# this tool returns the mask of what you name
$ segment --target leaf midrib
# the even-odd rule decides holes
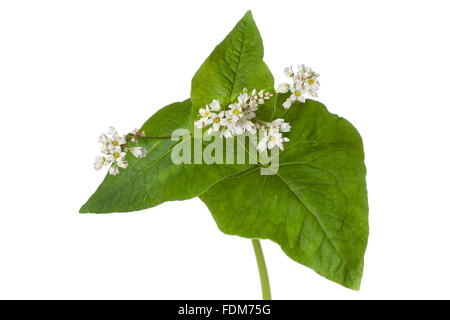
[[[190,141],[193,139],[192,136],[188,139],[183,139],[172,146],[165,152],[159,157],[150,163],[142,170],[135,176],[130,180],[133,181],[135,180],[145,172],[156,164],[169,154],[175,147],[185,142],[186,141]]]
[[[346,270],[345,277],[349,277],[353,280],[349,273],[349,269],[343,256],[339,249],[336,246],[330,237],[322,224],[319,219],[315,210],[312,205],[305,200],[301,198],[297,192],[292,188],[288,182],[284,180],[282,176],[277,172],[275,174],[281,182],[286,185],[286,186],[296,197],[303,205],[307,210],[314,218],[317,222],[325,235],[325,237],[332,246],[339,256]],[[259,169],[265,168],[258,160],[257,166],[259,166]],[[314,165],[308,162],[303,163],[299,162],[297,164]],[[244,148],[249,156],[250,158],[250,154],[246,148]],[[285,163],[288,164],[295,164],[297,163]],[[279,166],[283,165],[282,162]],[[336,176],[333,174],[334,178]],[[319,167],[317,168],[324,169]],[[239,140],[238,141],[239,144]]]
[[[325,237],[329,243],[330,243],[341,259],[344,266],[346,270],[346,276],[348,276],[351,278],[348,267],[344,258],[341,252],[336,246],[328,234],[326,230],[320,221],[315,210],[312,205],[302,198],[279,173],[276,173],[276,175],[280,180],[290,190],[303,205],[307,210],[315,219],[319,225],[325,235]]]
[[[248,21],[245,21],[245,25],[243,27],[243,34],[241,46],[238,63],[234,76],[234,78],[232,84],[232,89],[231,89],[228,103],[231,103],[233,96],[234,88],[235,90],[236,81],[240,67],[242,58],[244,45],[246,40],[246,32],[245,32],[248,26]]]

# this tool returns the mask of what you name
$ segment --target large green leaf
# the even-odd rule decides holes
[[[208,104],[214,99],[218,99],[224,107],[235,100],[243,88],[252,89],[263,89],[273,91],[273,77],[270,71],[262,59],[264,51],[261,37],[250,11],[248,11],[227,36],[214,50],[202,65],[192,79],[191,97],[193,105],[193,122],[198,114],[198,110]],[[268,106],[274,104],[266,103]]]
[[[244,87],[273,90],[273,78],[268,68],[262,60],[263,54],[262,40],[250,12],[248,11],[221,44],[219,44],[201,67],[192,80],[192,101],[196,101],[196,107],[193,108],[190,100],[170,105],[161,110],[148,120],[142,129],[150,136],[170,136],[174,130],[182,128],[190,131],[192,138],[190,142],[172,141],[168,139],[141,139],[141,145],[149,151],[145,159],[136,159],[132,156],[127,155],[128,168],[116,176],[107,175],[98,189],[79,211],[83,213],[90,212],[96,213],[125,212],[139,210],[155,206],[166,201],[190,199],[206,191],[210,186],[229,175],[235,174],[249,167],[251,165],[191,164],[174,164],[171,160],[172,150],[184,143],[191,143],[191,150],[194,144],[193,131],[193,121],[198,118],[198,109],[217,98],[224,104],[236,99]],[[275,99],[270,99],[261,109],[260,114],[264,118],[264,106],[267,106],[270,114]]]
[[[133,155],[127,154],[128,167],[121,170],[119,175],[113,176],[108,174],[97,190],[80,210],[81,213],[103,213],[135,211],[155,206],[166,201],[190,199],[204,192],[212,185],[227,176],[241,171],[249,167],[249,165],[191,164],[174,164],[171,159],[171,153],[174,148],[180,148],[183,143],[191,143],[191,152],[194,147],[194,139],[192,135],[188,140],[173,141],[169,138],[157,139],[140,139],[139,143],[149,151],[144,159],[136,159]],[[170,137],[173,131],[177,129],[189,129],[191,106],[190,99],[183,102],[173,103],[160,110],[145,123],[142,128],[148,136]]]
[[[285,151],[281,152],[279,171],[272,175],[261,175],[259,164],[240,174],[221,181],[200,197],[208,206],[219,228],[225,233],[250,238],[270,239],[279,244],[289,257],[313,269],[323,276],[352,289],[359,289],[363,268],[363,260],[368,234],[368,210],[363,145],[357,130],[346,120],[328,112],[324,105],[312,100],[294,105],[286,113],[280,106],[287,95],[278,96],[276,115],[284,117],[292,125],[292,130],[288,136],[291,140],[285,144]]]

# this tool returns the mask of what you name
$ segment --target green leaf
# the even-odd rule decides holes
[[[140,139],[138,143],[149,151],[144,159],[137,159],[131,154],[127,154],[128,168],[120,170],[120,174],[115,176],[107,174],[104,180],[97,190],[80,210],[80,213],[99,213],[126,212],[140,210],[155,206],[166,201],[190,199],[204,192],[212,185],[225,177],[240,172],[251,165],[189,164],[174,164],[171,159],[171,153],[174,148],[180,148],[183,143],[191,143],[191,153],[194,146],[194,140],[192,136],[187,140],[173,141],[169,138],[157,139]],[[142,128],[148,136],[170,137],[173,131],[177,129],[189,129],[191,106],[190,99],[183,102],[173,103],[160,110],[145,123]]]
[[[149,151],[145,159],[136,159],[131,155],[127,155],[128,167],[116,176],[107,175],[97,190],[80,210],[81,214],[89,212],[98,213],[123,212],[140,210],[158,205],[166,201],[190,199],[206,191],[210,186],[226,177],[241,172],[252,165],[247,164],[239,165],[174,164],[171,160],[171,154],[174,148],[180,148],[184,143],[191,144],[191,151],[198,140],[193,138],[188,142],[175,142],[168,139],[141,139],[140,144]],[[194,133],[193,121],[198,119],[198,109],[217,98],[224,104],[236,99],[244,87],[273,90],[273,77],[262,59],[263,55],[262,39],[252,17],[251,12],[247,12],[222,43],[218,45],[214,51],[201,67],[192,80],[192,101],[196,101],[196,107],[193,108],[190,100],[170,105],[162,109],[149,119],[142,128],[149,136],[170,136],[174,130],[182,128]],[[264,119],[273,109],[273,98],[264,105],[269,106],[266,115],[263,107],[259,113]]]
[[[211,103],[213,99],[218,99],[223,107],[235,101],[243,88],[273,91],[273,77],[270,71],[262,59],[264,51],[261,37],[250,11],[248,11],[227,36],[214,50],[202,65],[192,79],[191,97],[193,105],[193,121],[197,120],[198,110],[205,107],[205,105]],[[261,105],[259,109],[265,109]]]
[[[328,112],[325,106],[318,102],[308,99],[306,103],[296,103],[287,112],[280,106],[288,95],[280,95],[277,99],[276,117],[282,116],[292,125],[292,131],[287,135],[291,140],[285,144],[285,151],[281,152],[279,171],[272,175],[260,175],[260,166],[256,165],[245,172],[221,181],[200,197],[209,208],[220,230],[225,233],[250,238],[270,239],[279,244],[286,254],[294,260],[311,268],[321,275],[344,286],[355,290],[359,289],[363,268],[364,255],[368,236],[368,210],[363,145],[357,130],[346,120]]]

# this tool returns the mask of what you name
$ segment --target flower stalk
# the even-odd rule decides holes
[[[267,269],[264,258],[261,245],[259,240],[257,239],[251,239],[254,250],[257,262],[259,272],[262,291],[263,300],[271,300],[271,296],[270,287]]]

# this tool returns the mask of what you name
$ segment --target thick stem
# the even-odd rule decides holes
[[[271,300],[271,296],[270,289],[268,274],[260,242],[258,239],[252,239],[252,244],[254,249],[258,267],[260,278],[262,290],[263,300]]]

